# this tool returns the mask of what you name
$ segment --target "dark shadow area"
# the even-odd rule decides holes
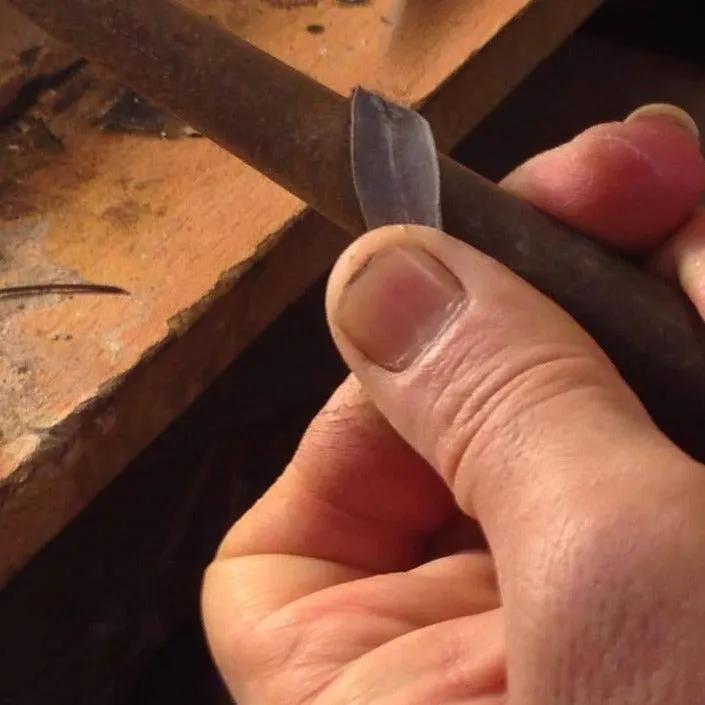
[[[675,57],[700,63],[705,62],[705,43],[703,39],[705,27],[705,5],[697,0],[609,0],[593,17],[585,26],[583,31],[631,45],[660,52]]]
[[[56,539],[0,593],[0,624],[12,648],[5,650],[0,667],[0,703],[8,705],[106,705],[120,701],[135,686],[130,702],[177,704],[175,697],[211,674],[198,623],[199,591],[202,573],[226,530],[272,483],[289,459],[307,423],[346,374],[325,324],[322,281],[285,313],[218,380]],[[180,635],[168,644],[144,674],[144,663],[172,636],[175,624],[186,625]]]

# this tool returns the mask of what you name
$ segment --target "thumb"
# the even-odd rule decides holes
[[[592,469],[596,447],[602,456],[638,446],[667,445],[639,402],[596,343],[563,310],[497,262],[445,234],[423,227],[399,226],[375,231],[357,241],[340,259],[330,279],[327,304],[333,336],[347,363],[396,430],[440,473],[463,510],[481,520],[487,529],[506,527],[506,509],[514,514],[518,505],[531,497],[542,498],[560,488],[562,493],[580,484],[584,458]],[[553,471],[544,472],[549,459]]]
[[[624,581],[632,580],[640,555],[644,565],[654,565],[655,543],[662,539],[665,555],[677,555],[663,529],[653,527],[660,508],[693,507],[692,496],[704,496],[698,467],[663,436],[597,344],[563,310],[498,263],[461,242],[432,229],[398,225],[370,233],[353,244],[335,266],[328,288],[327,309],[333,336],[349,367],[399,434],[441,475],[462,510],[480,521],[495,558],[508,626],[507,641],[515,648],[529,632],[538,638],[537,624],[526,624],[535,613],[548,620],[550,610],[561,632],[538,640],[554,649],[565,648],[570,637],[564,626],[565,604],[548,596],[559,591],[580,602],[580,591],[585,595],[585,620],[604,612],[601,589],[615,590],[615,581],[604,579],[605,571],[624,571]],[[549,658],[548,650],[535,644],[527,658]],[[523,674],[541,672],[524,662]],[[605,637],[596,623],[596,640]]]

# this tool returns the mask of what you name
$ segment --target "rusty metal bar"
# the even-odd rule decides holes
[[[131,88],[178,116],[235,155],[341,225],[363,227],[349,171],[347,102],[339,95],[228,32],[215,23],[170,0],[17,0],[14,5],[50,34],[76,48],[82,55],[104,66]]]
[[[354,236],[362,232],[363,223],[353,186],[349,149],[350,117],[349,101],[200,16],[169,0],[10,0],[45,30],[111,71],[127,85],[178,116],[300,198]],[[705,460],[705,335],[703,325],[685,297],[503,191],[452,160],[441,157],[445,229],[505,264],[563,307],[597,339],[664,429],[686,449]]]

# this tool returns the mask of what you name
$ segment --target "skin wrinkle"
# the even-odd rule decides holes
[[[524,602],[546,624],[554,625],[555,633],[547,635],[545,651],[540,650],[536,673],[545,669],[540,660],[545,657],[554,672],[562,673],[559,701],[588,704],[595,702],[621,704],[630,700],[624,694],[634,697],[634,685],[652,677],[663,663],[668,663],[668,654],[680,648],[678,633],[671,647],[660,635],[661,624],[686,623],[675,615],[653,612],[655,597],[653,590],[672,589],[672,583],[663,580],[662,565],[685,565],[678,559],[682,547],[673,545],[675,537],[684,535],[679,526],[684,520],[679,512],[654,514],[648,501],[643,497],[634,497],[630,506],[614,507],[607,502],[598,515],[592,508],[585,516],[586,530],[574,530],[561,549],[553,545],[545,581],[552,591],[537,593],[540,601],[532,606]],[[639,658],[634,660],[635,645],[660,644],[658,651],[638,650]],[[617,662],[614,668],[607,668],[603,659],[604,652]],[[649,560],[653,551],[667,560]],[[652,700],[660,705],[671,700],[667,697]],[[677,604],[678,600],[669,599],[662,604]],[[631,520],[625,520],[625,513],[632,515]],[[613,600],[615,594],[620,594],[621,600]],[[583,680],[577,678],[576,673],[582,673]]]
[[[493,317],[475,324],[475,328],[483,330],[483,336],[474,335],[462,340],[463,353],[458,355],[446,355],[444,350],[429,350],[429,354],[419,362],[419,370],[410,378],[409,383],[424,388],[431,398],[430,407],[424,412],[423,417],[437,419],[440,429],[448,426],[448,419],[454,419],[457,414],[452,405],[447,405],[447,387],[452,385],[452,381],[461,378],[470,378],[462,370],[469,366],[474,370],[472,377],[483,378],[487,375],[483,372],[484,365],[478,364],[478,360],[486,360],[488,367],[501,353],[494,344],[488,351],[484,350],[494,330],[501,330],[502,326]],[[421,422],[422,427],[412,435],[422,435],[425,430],[432,434],[436,433],[437,428],[428,428],[419,415],[413,418]],[[437,449],[433,459],[443,468],[442,453]],[[458,337],[458,331],[449,331],[448,338]],[[464,390],[469,399],[474,397],[470,390]],[[438,439],[437,447],[441,448],[445,439]],[[468,310],[467,319],[472,313]],[[439,378],[443,383],[438,383]]]
[[[495,381],[494,388],[490,387],[485,395],[485,402],[474,415],[481,417],[475,421],[477,429],[472,438],[477,445],[481,435],[487,436],[490,444],[494,443],[495,432],[500,432],[510,424],[515,432],[509,443],[499,443],[509,449],[512,455],[521,457],[527,454],[518,451],[526,448],[521,430],[532,426],[530,422],[523,421],[525,417],[540,416],[541,407],[547,403],[561,402],[574,395],[589,402],[604,394],[605,388],[604,380],[599,380],[591,360],[578,350],[572,355],[567,351],[559,355],[557,351],[546,350],[543,356],[538,354],[509,375]],[[569,378],[572,373],[579,384]],[[482,450],[478,448],[477,456],[482,455]],[[570,403],[564,404],[570,408]]]
[[[336,656],[329,649],[341,643],[335,636],[343,630],[349,630],[349,624],[346,620],[347,615],[339,611],[323,614],[323,618],[312,619],[310,606],[305,604],[306,597],[265,618],[256,628],[255,639],[260,639],[265,645],[265,652],[271,653],[278,652],[278,658],[267,665],[267,671],[261,675],[264,682],[277,680],[277,676],[284,674],[285,680],[292,674],[296,675],[295,683],[281,689],[288,695],[285,700],[277,699],[278,702],[290,702],[293,695],[295,705],[304,705],[317,702],[319,695],[323,694],[344,675],[351,661],[351,654],[346,652]],[[402,624],[401,620],[387,619],[389,631],[395,633],[412,629],[414,625]],[[369,643],[358,643],[361,653],[377,647],[380,641],[379,637]],[[311,665],[317,665],[321,673],[310,676]],[[326,645],[322,653],[315,644]],[[299,609],[299,602],[304,602],[303,611]],[[271,649],[266,648],[267,643],[273,645]]]
[[[460,637],[454,638],[449,637],[438,644],[438,651],[441,655],[436,669],[445,675],[445,681],[438,690],[438,695],[443,696],[444,700],[449,697],[455,700],[454,691],[459,697],[468,692],[468,682],[467,667],[465,663],[465,641]]]
[[[410,582],[406,578],[410,576],[418,588],[429,590],[436,587],[445,588],[437,578],[424,576],[413,569],[412,571],[386,574],[381,582],[376,575],[359,581],[353,594],[354,601],[350,601],[350,591],[346,591],[344,586],[333,587],[317,607],[316,611],[326,609],[343,614],[365,617],[376,616],[403,626],[394,632],[405,633],[435,623],[437,619],[436,608],[431,609],[428,614],[420,614],[416,620],[410,613],[393,615],[393,611],[406,606],[409,613],[414,611],[402,597],[397,604],[387,596],[397,584],[401,586]],[[446,605],[462,604],[464,610],[470,605],[474,606],[484,600],[468,599],[464,592],[458,591],[454,585],[452,590],[440,590]],[[449,619],[457,615],[451,609],[444,619]],[[442,606],[439,611],[443,612],[446,606]]]
[[[374,656],[368,653],[341,678],[339,691],[334,692],[330,700],[326,699],[320,705],[347,705],[352,702],[368,705],[372,703],[397,703],[401,705],[426,705],[430,703],[451,703],[464,696],[464,702],[476,702],[473,694],[488,693],[496,694],[504,684],[504,661],[501,652],[494,647],[484,658],[478,658],[477,640],[468,640],[465,629],[449,630],[450,623],[439,623],[402,636],[380,647],[379,657],[398,663],[407,648],[414,653],[420,640],[433,644],[433,648],[424,650],[423,661],[418,664],[424,676],[400,681],[396,672],[393,689],[378,678],[370,678],[367,662]],[[469,617],[462,617],[461,622],[470,626],[466,631],[482,633]],[[482,619],[497,619],[501,611],[495,610],[484,614]],[[497,705],[501,702],[495,698],[486,702]],[[379,669],[373,668],[372,673],[377,676]],[[468,648],[472,655],[468,661]]]
[[[540,482],[544,467],[533,461],[536,449],[548,447],[552,440],[550,430],[540,425],[532,426],[533,420],[541,418],[540,406],[551,405],[559,409],[594,399],[595,387],[587,387],[576,390],[565,387],[547,391],[536,405],[517,414],[510,424],[512,431],[510,436],[500,422],[490,419],[477,433],[473,448],[467,448],[458,461],[456,491],[460,497],[473,497],[482,508],[479,518],[485,527],[497,527],[503,522],[510,521],[525,526],[528,532],[535,526],[538,531],[549,506],[553,528],[560,527],[561,531],[535,544],[527,537],[520,555],[514,554],[506,536],[497,530],[492,532],[491,549],[505,555],[513,553],[512,566],[531,562],[532,567],[525,570],[524,575],[536,574],[536,588],[545,591],[544,573],[542,567],[546,558],[546,551],[555,552],[556,558],[562,555],[556,548],[561,532],[567,535],[577,518],[569,520],[567,516],[580,493],[577,488],[590,486],[590,478],[585,476],[585,469],[575,464],[575,477],[543,488],[540,495],[534,495],[533,487]],[[561,449],[557,447],[553,452],[558,464],[556,476],[569,477],[573,469],[573,459],[569,456],[560,459]],[[525,489],[517,496],[517,475],[523,475],[519,484]],[[484,471],[489,457],[493,458],[491,472]],[[491,499],[498,496],[503,498],[499,504]],[[524,432],[527,428],[532,430],[529,436]],[[525,581],[522,590],[527,590]]]
[[[650,155],[642,149],[635,145],[633,141],[626,139],[620,135],[613,134],[609,135],[602,135],[601,139],[608,143],[610,142],[621,145],[633,155],[638,163],[647,167],[649,172],[660,182],[664,182],[664,175],[663,171],[660,167],[660,163],[656,160],[652,159]]]
[[[278,611],[254,623],[247,630],[239,629],[240,634],[233,634],[228,641],[238,654],[237,660],[233,662],[239,666],[231,678],[235,675],[237,681],[243,681],[244,686],[250,691],[257,694],[256,698],[249,696],[244,698],[244,702],[281,703],[280,691],[288,692],[291,688],[284,685],[280,687],[279,680],[287,681],[292,675],[285,667],[287,662],[296,651],[299,640],[304,637],[295,632],[283,638],[281,634],[267,630],[269,620],[280,612]],[[306,690],[299,682],[302,676],[302,671],[294,671],[297,677],[296,686],[293,690],[296,695]],[[296,705],[304,705],[307,699],[296,700]],[[325,689],[325,681],[320,688]],[[286,702],[292,701],[287,697]]]
[[[588,154],[578,152],[573,159],[572,170],[568,170],[568,174],[574,183],[574,188],[566,192],[561,207],[570,212],[583,209],[585,203],[606,201],[601,192],[609,193],[610,185],[602,176],[605,160],[604,148],[607,144],[613,156],[621,156],[615,147],[623,148],[633,156],[637,162],[647,167],[650,176],[654,175],[662,182],[663,176],[653,159],[631,141],[613,133],[607,132],[600,127],[577,138],[584,149],[588,143],[586,138],[589,134],[595,141],[589,145]],[[622,172],[632,172],[634,165],[631,161],[621,166]],[[590,169],[585,168],[586,162],[592,164]],[[602,184],[598,189],[595,184]],[[649,177],[641,177],[645,181]]]
[[[362,550],[361,554],[375,553],[369,548],[376,548],[379,552],[379,544],[390,542],[394,545],[399,567],[410,567],[416,564],[422,555],[422,548],[419,544],[419,540],[426,532],[420,529],[414,531],[402,526],[400,522],[382,521],[379,516],[369,517],[363,511],[355,512],[348,508],[344,509],[327,501],[320,495],[315,498],[319,504],[319,508],[312,511],[321,512],[327,511],[331,518],[321,523],[328,525],[358,527],[362,530],[359,535],[363,537],[369,535],[371,540],[362,542],[369,547],[366,551]],[[372,566],[366,560],[347,561],[346,566],[356,570],[370,570]],[[375,535],[386,539],[385,541],[373,539]],[[332,558],[335,553],[335,547],[331,547],[330,552]],[[340,531],[345,536],[350,531]],[[370,522],[374,522],[374,526],[370,526]]]
[[[394,558],[399,568],[405,568],[416,564],[422,554],[423,547],[419,545],[419,537],[424,533],[423,529],[413,530],[402,530],[398,523],[384,522],[377,517],[370,517],[349,510],[327,500],[322,494],[303,491],[298,487],[295,494],[285,498],[288,505],[298,505],[306,508],[301,514],[300,533],[310,535],[314,540],[318,539],[316,558],[325,561],[333,561],[352,570],[370,572],[378,569],[379,560],[375,557],[381,554],[394,552]],[[342,561],[338,554],[335,540],[338,535],[342,537],[354,534],[356,542],[348,551],[348,561]],[[333,526],[335,531],[329,532],[321,541],[319,527]],[[229,539],[229,551],[237,550],[237,536]]]
[[[223,574],[230,579],[230,585],[240,588],[252,585],[252,575],[259,580],[271,581],[270,583],[247,599],[238,598],[236,606],[238,617],[238,623],[232,627],[231,633],[222,635],[226,641],[237,640],[237,633],[248,635],[242,642],[243,650],[252,650],[254,643],[249,637],[254,627],[269,615],[278,613],[288,605],[306,598],[310,593],[311,584],[325,590],[338,585],[343,585],[371,577],[370,572],[349,569],[337,562],[286,554],[258,554],[229,560],[221,565],[230,569]],[[290,576],[294,576],[295,587],[289,591],[289,600],[282,602],[281,585],[272,582],[272,577],[279,578],[285,575],[288,569]],[[269,570],[262,570],[262,562],[269,564]],[[306,572],[313,574],[313,581],[310,574],[306,579],[302,579]],[[272,563],[277,563],[278,570],[272,570]]]
[[[316,497],[321,507],[325,507],[331,515],[338,515],[338,521],[352,524],[367,525],[366,529],[370,528],[369,523],[374,520],[374,533],[383,536],[392,536],[399,555],[405,554],[408,558],[399,561],[402,564],[410,565],[416,562],[420,553],[417,546],[419,536],[426,532],[410,530],[402,526],[399,521],[382,521],[377,517],[371,518],[361,511],[356,513],[348,508],[343,509],[331,503],[326,503],[324,498],[320,495]],[[364,569],[368,567],[360,564],[347,566],[356,569]],[[336,521],[327,521],[329,525]]]
[[[522,352],[522,358],[518,358],[516,352],[489,351],[482,362],[471,351],[469,355],[455,355],[446,348],[442,359],[433,359],[426,362],[422,375],[424,388],[434,390],[430,409],[420,416],[421,423],[426,426],[422,419],[436,419],[435,423],[427,431],[436,438],[435,460],[443,470],[445,479],[457,497],[474,497],[475,489],[459,487],[459,472],[474,465],[491,466],[490,460],[479,461],[483,451],[477,445],[481,436],[487,437],[485,448],[496,446],[490,439],[498,431],[506,430],[508,421],[514,429],[527,426],[516,422],[517,416],[524,416],[529,409],[572,391],[576,368],[585,370],[585,388],[604,385],[598,366],[579,346],[568,348],[558,345],[545,345]],[[527,437],[518,429],[509,440],[505,434],[502,438],[509,450],[508,455],[525,457]],[[512,363],[497,367],[496,360],[512,358]],[[442,389],[433,382],[437,379],[444,380]],[[463,389],[463,395],[453,394],[453,389]],[[506,350],[511,350],[513,344],[507,343]],[[472,509],[464,505],[465,512]]]
[[[267,644],[271,642],[279,653],[276,659],[269,658],[261,676],[264,681],[283,672],[297,673],[297,682],[309,661],[346,664],[353,656],[349,653],[343,658],[332,657],[326,649],[322,655],[316,653],[315,643],[336,645],[337,640],[325,637],[327,633],[337,634],[340,630],[336,620],[345,620],[358,614],[363,618],[380,617],[379,624],[388,623],[387,636],[378,637],[368,643],[357,642],[357,650],[363,654],[390,640],[395,640],[401,635],[434,623],[433,620],[416,621],[409,615],[401,618],[390,613],[391,605],[388,595],[394,588],[388,584],[389,579],[403,581],[404,575],[384,577],[385,585],[376,585],[377,577],[361,580],[362,586],[367,585],[368,590],[355,598],[356,592],[353,585],[342,585],[322,592],[313,604],[305,598],[292,603],[266,618],[247,638],[248,649],[257,648],[257,642],[264,642],[259,651],[268,652]],[[496,608],[496,600],[489,590],[485,607],[480,604],[479,595],[470,596],[469,607],[459,609],[462,613],[475,612]],[[438,576],[428,577],[424,574],[442,562],[436,562],[423,566],[420,573],[413,571],[422,585],[426,584],[432,593],[434,586],[442,586]],[[448,594],[442,599],[450,605],[455,601],[459,606],[467,601],[464,589],[455,600]],[[318,683],[306,690],[308,697],[302,698],[301,703],[309,703],[311,694],[319,691]],[[288,644],[287,632],[297,635],[295,643]],[[379,609],[379,596],[388,603],[387,609]],[[329,688],[338,677],[326,679],[327,684],[324,689]],[[305,682],[311,682],[311,677],[305,677]],[[450,561],[463,560],[456,557]],[[355,602],[348,601],[351,595]],[[298,634],[306,636],[301,640]],[[281,646],[286,647],[282,653]]]
[[[388,609],[380,609],[375,603],[374,593],[356,604],[342,603],[335,597],[336,589],[332,588],[328,593],[328,603],[325,597],[314,605],[307,604],[306,600],[295,602],[264,620],[257,628],[257,632],[263,632],[265,642],[271,640],[281,652],[282,644],[288,647],[276,662],[270,663],[263,678],[273,677],[282,672],[296,673],[298,681],[306,671],[310,662],[328,664],[332,672],[325,679],[323,686],[319,683],[308,689],[298,687],[295,692],[300,696],[299,705],[318,702],[318,696],[345,676],[346,671],[355,664],[355,657],[349,653],[337,657],[326,648],[320,654],[315,644],[334,645],[339,641],[326,635],[330,633],[335,637],[343,628],[336,623],[339,619],[343,625],[350,625],[349,618],[359,614],[364,621],[374,617],[378,619],[376,637],[365,642],[357,641],[358,656],[362,656],[384,644],[429,625],[423,622],[417,623],[408,616],[402,617],[391,615]],[[377,634],[385,623],[387,635]],[[284,635],[290,632],[296,637],[292,642]],[[423,582],[435,583],[432,579]]]
[[[409,540],[429,530],[428,523],[437,521],[427,511],[428,519],[423,525],[409,526],[410,512],[415,511],[413,506],[407,503],[402,506],[401,514],[393,513],[381,516],[374,506],[369,512],[367,505],[359,503],[353,508],[348,505],[340,506],[339,502],[345,502],[348,497],[331,494],[330,481],[319,482],[317,473],[311,474],[309,464],[310,458],[321,458],[321,463],[326,455],[318,451],[318,447],[314,441],[313,447],[307,445],[312,440],[309,436],[306,445],[297,456],[302,459],[301,463],[294,459],[291,470],[299,478],[292,483],[297,484],[304,497],[308,494],[318,501],[324,501],[326,506],[336,512],[342,513],[345,517],[361,523],[373,521],[382,532],[398,535],[401,539],[407,536]],[[329,443],[337,443],[338,436],[344,436],[343,431],[347,424],[343,423],[339,434],[334,431],[339,424],[335,423],[327,427],[322,439],[323,444],[327,438]],[[367,437],[355,434],[356,444],[363,444],[367,441],[374,443],[374,433]],[[445,510],[438,515],[438,523],[445,521]],[[360,467],[360,472],[363,477],[368,469]],[[355,465],[346,460],[348,466]],[[354,460],[355,450],[351,449]],[[425,508],[420,506],[418,512]],[[401,460],[397,453],[397,460]],[[337,452],[333,454],[340,457]]]
[[[477,612],[496,607],[496,594],[489,579],[484,593],[468,595],[457,582],[441,593],[443,601],[432,607],[430,613],[415,620],[411,613],[393,615],[392,610],[405,605],[408,610],[413,610],[412,604],[403,599],[399,604],[389,597],[394,593],[396,582],[400,587],[408,583],[407,575],[411,577],[420,589],[433,591],[444,587],[445,574],[437,571],[447,563],[465,565],[466,573],[483,572],[483,564],[455,556],[448,559],[440,559],[407,573],[403,572],[383,576],[381,582],[378,576],[363,577],[351,583],[332,586],[319,594],[313,603],[306,597],[295,601],[266,618],[260,625],[267,639],[273,633],[278,644],[280,639],[277,635],[283,630],[295,630],[298,626],[313,623],[320,625],[319,616],[341,618],[358,615],[365,617],[376,616],[397,625],[393,632],[405,633],[434,623],[438,619],[437,612],[453,605],[462,605],[461,612]],[[445,618],[456,616],[454,606]],[[330,630],[335,634],[336,627]]]
[[[366,407],[364,412],[372,411],[375,415],[373,428],[364,428],[359,422],[359,417],[346,413],[341,419],[339,414],[334,412],[326,416],[324,424],[316,424],[309,429],[300,448],[295,457],[292,470],[300,476],[300,482],[310,487],[312,494],[317,495],[330,491],[329,483],[322,487],[316,482],[317,478],[306,471],[307,462],[297,464],[297,458],[324,458],[331,455],[330,450],[326,451],[331,445],[339,451],[341,447],[340,438],[354,437],[354,444],[349,450],[354,459],[360,447],[366,445],[380,447],[378,439],[382,434],[387,435],[391,429],[388,424],[374,407]],[[411,457],[414,452],[399,436],[395,435],[388,439],[386,445],[391,447],[380,450],[395,454],[397,462],[403,460],[398,451],[401,447],[408,455],[411,462],[421,462],[417,456]],[[404,519],[397,517],[384,524],[387,528],[400,529],[407,519],[410,511],[416,514],[424,508],[404,505]],[[367,505],[360,505],[361,512],[354,512],[350,515],[360,519],[369,519],[368,515],[362,510],[367,509]],[[428,531],[428,525],[421,528],[410,530],[405,526],[403,533],[413,535]],[[438,519],[441,523],[446,520],[445,502],[438,505],[442,511],[438,512]],[[445,496],[448,491],[438,482],[439,500],[441,493]],[[345,434],[345,429],[354,428],[358,432],[354,434]],[[384,453],[378,453],[377,462],[384,462]],[[365,475],[365,469],[360,467],[360,474]],[[428,496],[423,497],[427,504]],[[333,455],[339,454],[334,450]],[[322,427],[326,431],[319,431]]]

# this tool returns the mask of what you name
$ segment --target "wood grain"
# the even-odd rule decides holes
[[[342,235],[297,200],[206,140],[164,140],[105,134],[86,123],[66,132],[52,157],[2,191],[4,221],[0,225],[0,285],[69,279],[117,284],[131,291],[131,297],[44,297],[22,302],[0,301],[0,376],[4,393],[0,405],[0,585],[100,492],[155,435],[182,412],[242,349],[327,268],[346,243]],[[596,0],[436,0],[426,19],[392,36],[382,3],[344,7],[331,2],[280,10],[261,0],[189,0],[190,4],[281,59],[344,94],[359,82],[409,104],[426,107],[443,147],[450,147],[504,98],[536,64],[554,49],[600,2]],[[323,34],[306,31],[311,24],[324,26]]]

